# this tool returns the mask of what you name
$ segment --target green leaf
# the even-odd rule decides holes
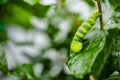
[[[32,6],[39,2],[39,0],[22,0]]]
[[[8,39],[6,30],[5,29],[5,25],[1,23],[0,24],[0,43],[4,42]]]
[[[100,30],[95,29],[94,31],[93,29],[93,33],[92,37],[89,38],[88,41],[89,39],[89,43],[85,48],[84,46],[83,51],[80,52],[74,56],[75,57],[69,59],[68,62],[68,66],[69,68],[72,72],[77,78],[81,78],[81,79],[83,78],[88,74],[92,72],[92,66],[93,66],[95,62],[97,57],[104,47],[106,39],[106,31]],[[72,54],[72,53],[73,52],[69,53]],[[98,67],[97,65],[96,67]]]
[[[7,73],[8,71],[7,61],[6,58],[3,48],[2,44],[0,44],[0,71],[4,72],[2,73]]]
[[[91,6],[91,7],[95,7],[95,3],[91,0],[83,0]]]
[[[33,14],[29,13],[23,9],[19,6],[16,6],[12,4],[8,4],[7,6],[3,7],[3,8],[0,12],[1,12],[0,15],[2,16],[0,20],[0,22],[4,23],[5,24],[15,24],[23,26],[25,28],[31,28],[32,26],[30,22],[30,17],[31,19],[32,15]],[[21,14],[18,14],[19,13]]]
[[[105,66],[103,71],[104,71],[101,75],[101,77],[106,78],[110,76],[113,72],[118,71],[120,72],[120,54],[119,56],[120,50],[120,30],[117,28],[112,28],[114,29],[110,29],[109,32],[108,30],[109,34],[110,37],[108,41],[112,40],[110,39],[114,40],[110,42],[112,44],[112,48],[110,52],[110,56],[108,60],[106,61],[108,61],[106,65],[107,66]]]
[[[67,1],[65,0],[61,0],[61,2],[65,3]]]
[[[49,8],[49,6],[44,6],[38,3],[36,3],[36,4],[32,6],[28,4],[22,0],[12,0],[6,5],[4,5],[0,7],[0,13],[1,17],[0,18],[0,22],[4,23],[5,24],[16,24],[24,27],[25,28],[30,29],[28,28],[32,28],[32,25],[30,21],[31,17],[34,16],[42,18],[45,17],[47,12]]]
[[[104,48],[103,49],[99,54],[96,59],[93,66],[92,67],[92,74],[93,74],[95,78],[100,80],[104,79],[109,76],[111,75],[112,72],[113,74],[113,70],[110,69],[111,64],[107,64],[110,63],[112,63],[110,59],[109,61],[112,49],[112,43],[114,38],[114,34],[115,35],[113,31],[108,31],[108,34],[106,38],[106,42]]]
[[[33,69],[32,64],[24,64],[20,66],[15,69],[15,73],[14,74],[22,79],[27,80],[35,80],[34,73]]]
[[[8,2],[10,0],[0,0],[0,4],[4,4]]]
[[[120,10],[120,0],[108,0],[113,8],[114,10],[119,12]]]
[[[14,5],[20,6],[21,8],[30,13],[34,15],[35,16],[42,18],[45,17],[47,12],[49,8],[49,6],[45,6],[38,3],[32,6],[28,4],[21,0],[13,0],[10,2]]]
[[[59,29],[58,28],[51,24],[49,24],[48,29],[47,28],[46,33],[51,37],[49,38],[54,39],[55,35],[58,33]]]

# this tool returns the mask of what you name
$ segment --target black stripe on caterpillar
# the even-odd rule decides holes
[[[88,32],[96,22],[96,20],[100,14],[98,10],[94,11],[88,18],[89,19],[85,19],[87,20],[81,24],[81,25],[76,32],[72,40],[70,48],[73,52],[80,52],[82,50],[83,46],[82,40]]]

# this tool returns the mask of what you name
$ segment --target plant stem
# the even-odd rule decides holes
[[[101,4],[100,0],[95,0],[97,3],[100,15],[99,19],[100,21],[100,25],[101,29],[104,29],[103,23],[103,19],[102,12]]]

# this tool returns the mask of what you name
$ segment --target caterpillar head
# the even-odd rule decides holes
[[[72,47],[70,47],[73,52],[80,52],[82,50],[83,46],[82,42],[76,41],[72,41],[71,46]]]

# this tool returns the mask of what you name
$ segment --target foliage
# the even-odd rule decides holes
[[[72,39],[78,28],[86,19],[82,16],[85,14],[78,10],[74,9],[75,5],[75,1],[80,6],[84,4],[89,8],[90,13],[95,9],[97,9],[97,5],[95,0],[57,0],[52,4],[44,2],[46,0],[0,0],[0,80],[57,80],[93,80],[89,77],[92,75],[96,80],[120,80],[120,0],[101,0],[103,11],[104,30],[99,29],[99,21],[97,20],[95,25],[92,28],[85,36],[82,40],[83,46],[82,51],[78,52],[71,51],[70,46]],[[84,11],[81,7],[77,8]]]
[[[7,61],[6,58],[3,48],[2,43],[0,46],[0,60],[1,58],[0,65],[0,70],[1,70],[5,73],[9,72],[8,71]]]
[[[71,70],[76,77],[80,78],[84,78],[84,76],[92,71],[91,69],[93,68],[91,67],[95,68],[94,67],[94,65],[96,69],[96,65],[98,70],[97,71],[98,72],[99,72],[98,69],[99,70],[102,71],[99,69],[98,68],[97,64],[98,65],[99,63],[100,67],[101,68],[103,64],[100,65],[101,62],[100,62],[101,60],[100,59],[96,60],[97,57],[103,48],[105,44],[106,36],[106,32],[104,31],[94,30],[93,32],[93,36],[90,38],[88,42],[89,42],[89,45],[87,47],[83,48],[83,51],[75,55],[75,57],[72,57],[68,62],[68,64]],[[95,73],[96,76],[97,74],[95,72],[96,70],[95,69],[94,69],[93,70],[95,70],[93,73]],[[71,54],[73,53],[72,51]],[[101,56],[100,58],[102,58]],[[95,36],[96,35],[98,36]]]

